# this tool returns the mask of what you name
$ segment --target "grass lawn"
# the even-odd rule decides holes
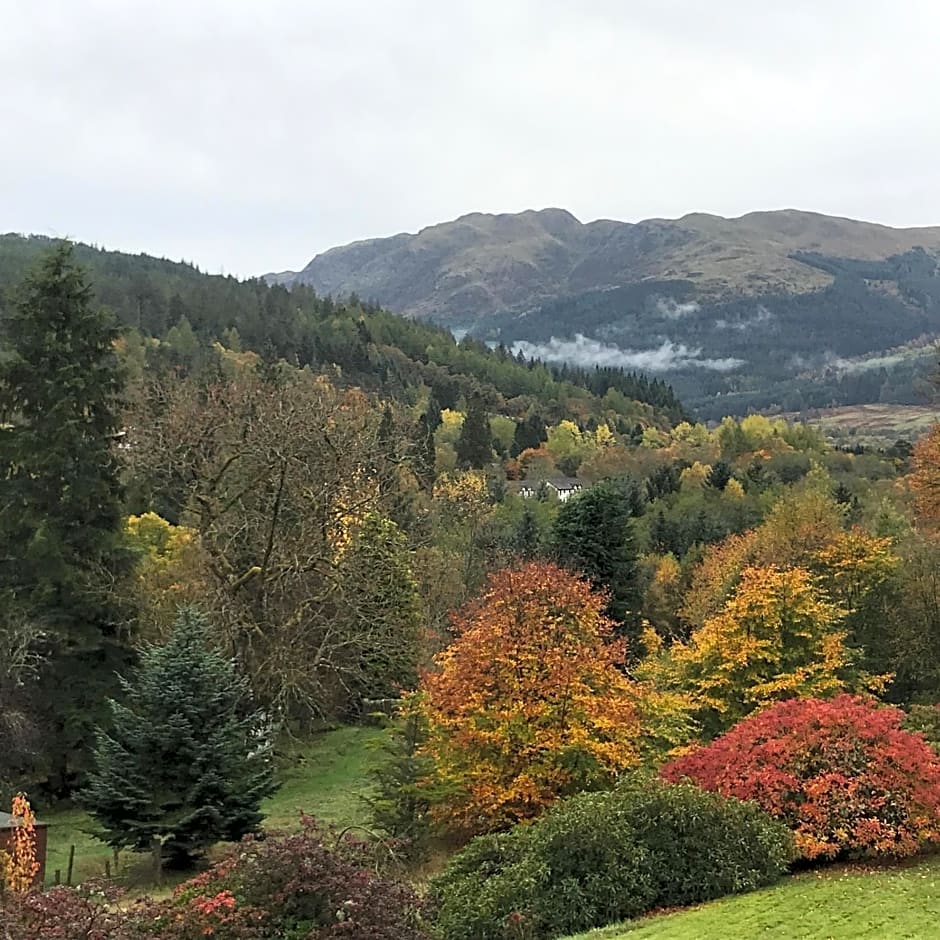
[[[377,759],[376,748],[384,738],[385,731],[374,727],[351,726],[341,728],[322,734],[300,747],[286,760],[280,776],[281,788],[262,804],[267,829],[295,829],[299,827],[299,815],[302,811],[341,826],[368,824],[368,809],[361,799],[369,790],[369,771]]]
[[[298,829],[300,810],[341,826],[365,824],[369,815],[360,797],[368,791],[368,770],[376,758],[375,746],[382,740],[384,731],[373,727],[343,727],[320,735],[294,750],[284,759],[280,776],[282,783],[280,790],[262,804],[267,829]],[[64,883],[70,846],[75,845],[74,883],[104,875],[106,861],[112,860],[112,850],[87,832],[95,826],[88,814],[78,808],[40,814],[41,821],[49,823],[46,880],[50,885],[58,868]],[[123,873],[132,884],[146,880],[147,860],[133,853],[122,853]]]
[[[579,940],[710,940],[733,938],[771,940],[931,940],[940,936],[940,858],[934,857],[916,865],[863,871],[837,868],[793,876],[772,888],[727,898],[674,914],[661,915],[580,935]]]

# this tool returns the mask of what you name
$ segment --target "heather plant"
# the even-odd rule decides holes
[[[47,891],[8,896],[0,907],[0,937],[7,940],[202,940],[206,937],[223,940],[423,940],[427,937],[428,908],[411,888],[376,874],[373,848],[367,843],[342,838],[306,818],[302,832],[294,835],[261,839],[248,837],[214,865],[178,887],[168,899],[127,902],[113,886],[86,885],[79,889],[59,887]]]

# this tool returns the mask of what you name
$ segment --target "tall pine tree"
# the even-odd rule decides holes
[[[483,398],[479,393],[475,393],[469,398],[465,418],[455,449],[459,465],[464,468],[482,468],[493,459],[492,446],[492,434]]]
[[[609,591],[607,614],[621,625],[621,631],[635,642],[640,632],[640,591],[638,565],[633,526],[633,499],[630,489],[616,484],[604,482],[596,485],[563,504],[556,519],[553,533],[557,559],[562,565],[587,577],[594,586]],[[627,652],[636,656],[637,648],[633,644]]]
[[[95,307],[85,274],[73,263],[71,245],[63,244],[43,259],[22,285],[13,308],[3,321],[4,346],[0,361],[0,562],[0,601],[4,610],[41,625],[50,640],[44,735],[54,787],[69,787],[90,744],[96,708],[103,703],[116,669],[126,661],[111,584],[124,572],[129,559],[121,540],[122,496],[115,442],[120,427],[118,414],[123,377],[114,346],[118,333],[111,316]]]

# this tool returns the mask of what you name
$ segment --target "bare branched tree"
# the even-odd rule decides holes
[[[22,785],[21,772],[30,765],[40,749],[39,731],[34,717],[33,694],[44,660],[43,650],[45,637],[38,627],[8,605],[5,614],[0,617],[0,738],[3,754],[0,764],[0,795],[8,795]]]
[[[197,530],[210,575],[211,595],[206,601],[229,650],[252,680],[255,693],[273,710],[298,722],[334,713],[346,706],[352,689],[363,690],[370,662],[383,655],[400,658],[403,638],[390,633],[379,618],[356,615],[356,596],[345,577],[342,560],[362,521],[371,514],[382,515],[403,471],[400,441],[392,446],[379,429],[380,413],[360,391],[340,391],[326,381],[303,372],[269,383],[247,369],[232,380],[156,382],[140,402],[140,413],[131,417],[127,453],[134,474],[178,504],[181,520]]]

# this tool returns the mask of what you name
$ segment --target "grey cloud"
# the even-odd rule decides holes
[[[884,368],[888,369],[902,361],[918,356],[932,355],[929,351],[913,352],[909,350],[905,352],[892,352],[866,357],[848,359],[828,350],[810,358],[798,355],[791,357],[790,364],[793,368],[805,371],[830,370],[842,374],[852,374]]]
[[[536,358],[551,362],[565,362],[585,367],[608,366],[659,372],[690,368],[699,368],[721,372],[730,371],[744,364],[744,360],[733,358],[701,358],[699,348],[692,349],[684,344],[665,341],[657,348],[642,350],[625,349],[577,334],[572,341],[552,337],[548,343],[515,342],[512,347],[513,354],[521,352],[528,358]]]
[[[6,131],[0,154],[0,229],[63,234],[123,249],[191,259],[208,269],[247,274],[301,267],[317,252],[354,239],[409,231],[471,211],[514,211],[557,204],[585,220],[606,217],[634,220],[703,211],[725,215],[790,206],[905,225],[940,222],[940,181],[934,155],[940,147],[940,113],[929,105],[940,76],[940,7],[929,0],[843,0],[758,4],[737,0],[705,5],[695,0],[591,0],[491,0],[444,4],[431,0],[227,0],[140,2],[132,0],[3,0],[0,32],[0,124]]]

